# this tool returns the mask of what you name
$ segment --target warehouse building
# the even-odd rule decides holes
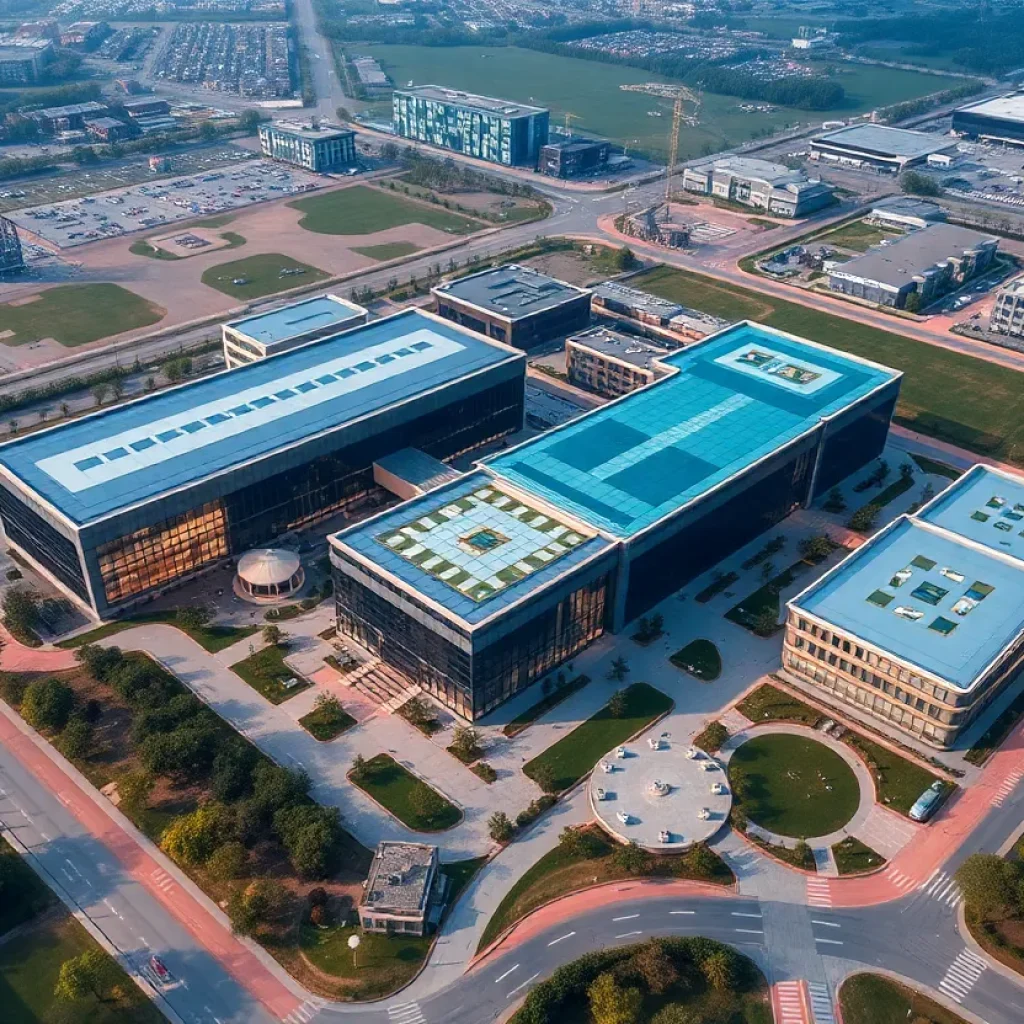
[[[312,172],[325,173],[352,166],[356,162],[355,131],[327,126],[323,127],[286,121],[276,121],[269,124],[260,124],[259,129],[260,150],[264,156],[300,167]]]
[[[831,265],[828,271],[830,290],[881,305],[902,309],[923,310],[943,295],[958,288],[990,267],[998,250],[999,239],[954,225],[938,223],[885,244],[872,247],[863,254],[847,262]]]
[[[351,510],[382,497],[373,477],[373,461],[406,446],[411,437],[425,453],[444,460],[522,428],[525,362],[522,354],[423,312],[410,310],[305,346],[43,430],[0,446],[0,518],[9,543],[89,611],[106,618],[193,576],[196,572],[333,514]]]
[[[898,372],[756,324],[742,323],[664,359],[667,375],[651,385],[486,460],[474,472],[330,537],[340,635],[351,637],[465,718],[478,718],[575,655],[608,630],[616,631],[881,453],[902,377]]]
[[[734,202],[778,216],[787,217],[802,217],[834,202],[834,188],[817,179],[810,179],[801,170],[791,170],[783,165],[755,158],[734,156],[720,159],[705,165],[685,168],[683,178],[684,190]]]
[[[286,305],[269,311],[222,324],[222,338],[225,363],[229,368],[248,364],[312,341],[331,336],[353,327],[367,323],[368,311],[364,308],[332,294],[325,294]]]
[[[1016,92],[970,104],[953,111],[952,128],[954,132],[972,138],[1018,145],[1024,144],[1024,92]]]
[[[610,398],[620,397],[652,382],[666,372],[659,362],[668,350],[607,327],[594,327],[567,338],[565,348],[566,370],[570,384]]]
[[[433,85],[395,90],[393,94],[393,128],[396,135],[506,166],[536,167],[542,147],[548,142],[549,110],[539,107],[457,91]]]
[[[873,206],[866,220],[881,226],[896,228],[904,230],[911,228],[925,228],[933,223],[946,221],[946,212],[942,207],[935,203],[909,196],[894,196],[883,200]]]
[[[829,161],[854,167],[868,167],[899,173],[908,168],[926,162],[929,155],[939,153],[952,153],[956,151],[957,140],[944,136],[868,123],[846,126],[838,130],[814,137],[810,141],[810,159]]]
[[[540,151],[539,170],[544,174],[563,179],[580,177],[589,174],[599,173],[607,167],[611,151],[610,142],[575,138],[571,138],[547,143]]]
[[[914,515],[900,517],[789,603],[783,657],[784,671],[825,701],[869,715],[940,748],[948,749],[991,701],[1020,675],[1024,654],[1024,478],[978,464]]]
[[[540,344],[589,326],[592,292],[547,276],[527,267],[508,263],[434,287],[432,291],[438,315],[527,352]]]
[[[109,108],[104,104],[94,100],[81,103],[48,108],[29,112],[26,116],[37,122],[41,131],[49,133],[82,129],[86,120],[102,117],[109,115]]]

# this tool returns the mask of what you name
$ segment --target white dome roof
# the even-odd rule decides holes
[[[238,576],[252,586],[265,586],[284,585],[300,568],[300,558],[295,553],[281,549],[257,549],[246,553],[239,559],[237,568]]]

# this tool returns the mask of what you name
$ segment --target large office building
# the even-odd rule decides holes
[[[931,154],[956,152],[957,140],[944,136],[868,123],[849,126],[810,138],[810,155],[812,159],[823,160],[855,167],[867,167],[897,173],[916,165],[925,163]]]
[[[547,341],[586,328],[590,319],[591,291],[549,277],[529,267],[507,264],[462,277],[432,289],[437,312],[441,316],[493,338],[527,351]]]
[[[611,151],[611,145],[608,141],[568,138],[550,142],[541,148],[539,162],[539,169],[541,173],[561,179],[576,178],[590,174],[599,173],[607,167]]]
[[[997,142],[1007,142],[1018,145],[1024,144],[1024,92],[1016,92],[966,105],[954,111],[952,119],[953,131],[968,137]]]
[[[231,321],[222,325],[222,338],[225,363],[229,367],[241,366],[366,323],[369,312],[364,308],[332,294],[325,294],[289,304],[279,308]]]
[[[912,516],[900,517],[789,603],[783,658],[784,671],[828,702],[877,718],[942,749],[954,745],[960,735],[1024,667],[1024,479],[979,464]]]
[[[462,92],[433,85],[395,90],[393,94],[393,128],[396,135],[506,166],[536,167],[543,146],[548,142],[549,111],[539,107]]]
[[[620,397],[652,382],[666,372],[659,360],[668,353],[666,349],[607,327],[597,326],[567,338],[565,348],[566,373],[571,384],[610,398]]]
[[[356,161],[355,132],[347,129],[283,121],[259,125],[259,136],[261,151],[264,156],[300,167],[312,172],[325,173],[352,166]]]
[[[829,287],[833,291],[880,305],[903,309],[910,303],[912,309],[923,310],[943,295],[956,289],[991,266],[997,252],[999,238],[945,223],[935,223],[922,230],[913,231],[890,243],[873,247],[861,255],[846,262],[829,265]]]
[[[373,461],[407,446],[411,437],[424,452],[438,459],[452,457],[522,428],[525,363],[523,354],[424,312],[410,310],[308,345],[46,429],[0,446],[0,518],[9,543],[97,616],[108,617],[226,559],[330,515],[355,509],[383,495],[374,480]]]
[[[6,217],[0,216],[0,276],[19,273],[25,269],[24,255],[16,225]]]
[[[685,169],[683,177],[684,190],[734,202],[778,216],[787,217],[802,217],[834,202],[834,188],[817,179],[810,179],[802,171],[789,169],[783,165],[755,158],[734,156],[716,160],[711,163]]]
[[[992,332],[1013,338],[1024,339],[1024,278],[1018,278],[998,292],[991,312],[989,325]]]
[[[762,326],[744,322],[664,359],[666,374],[660,381],[484,461],[475,471],[330,537],[339,631],[364,646],[465,718],[476,719],[573,656],[606,631],[619,629],[881,453],[902,377],[895,371]]]

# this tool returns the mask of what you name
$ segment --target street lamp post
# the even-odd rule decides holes
[[[354,934],[348,938],[347,943],[353,954],[353,968],[357,970],[357,951],[361,941],[360,935]]]

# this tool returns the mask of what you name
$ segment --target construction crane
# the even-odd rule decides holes
[[[690,125],[698,124],[698,114],[701,106],[702,96],[700,92],[696,93],[684,86],[673,86],[674,98],[670,141],[665,179],[665,202],[667,207],[671,197],[672,183],[672,178],[678,158],[680,127],[684,120]],[[687,101],[693,105],[693,111],[688,116],[685,111]]]
[[[564,116],[565,124],[565,133],[567,137],[571,137],[571,127],[570,122],[573,120],[577,120],[581,119],[579,116],[569,112],[566,112]]]

